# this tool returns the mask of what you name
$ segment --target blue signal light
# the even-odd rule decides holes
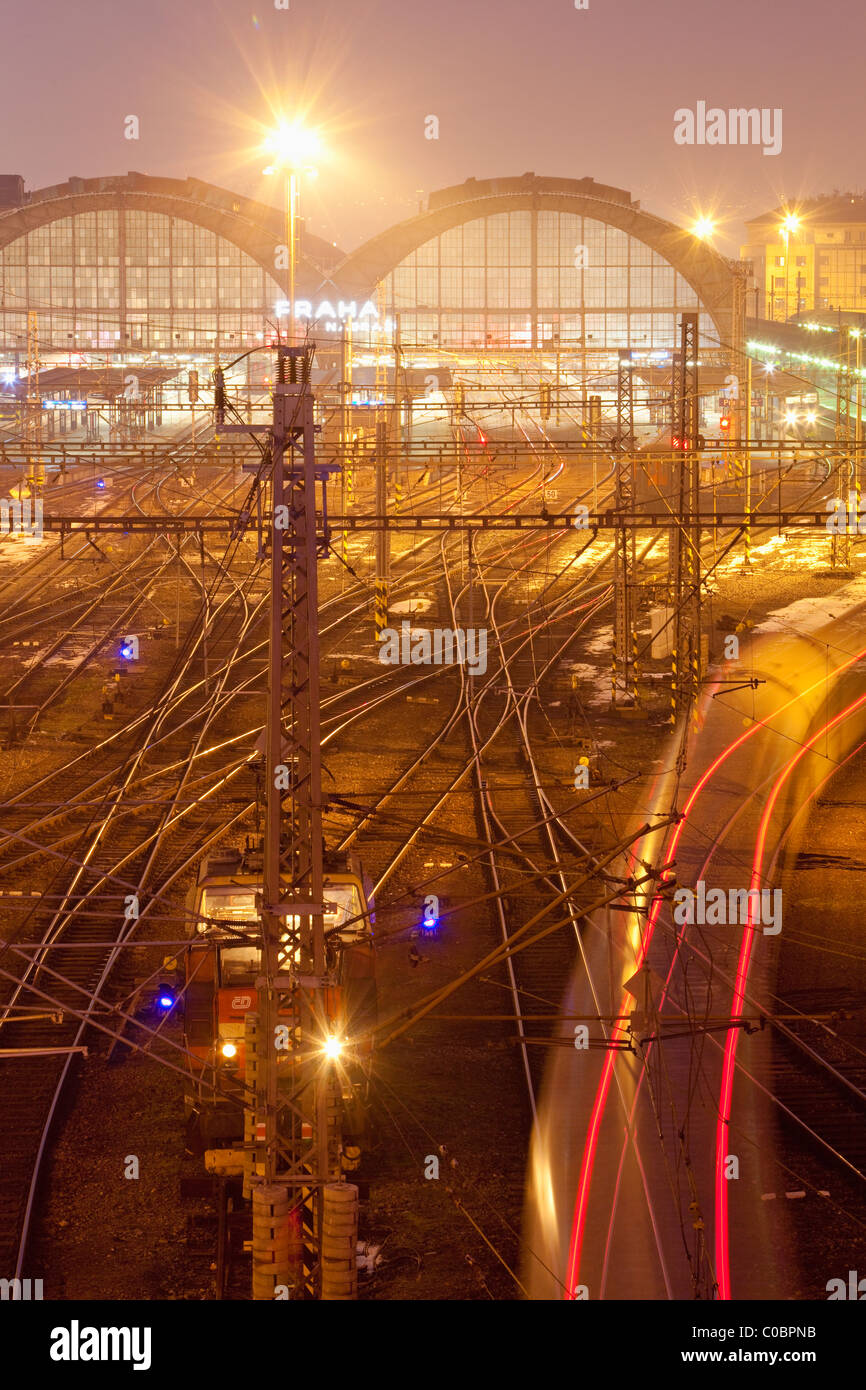
[[[96,481],[96,485],[97,489],[104,489],[105,485],[104,479],[98,478]]]
[[[421,925],[418,931],[420,936],[427,937],[432,936],[438,931],[439,923],[439,910],[440,906],[439,899],[435,894],[428,894],[424,900]]]
[[[125,660],[133,660],[133,650],[127,643],[120,648],[120,654]]]
[[[174,993],[169,989],[164,987],[160,989],[157,998],[157,1003],[159,1008],[165,1011],[170,1010],[174,1005],[176,1001]]]

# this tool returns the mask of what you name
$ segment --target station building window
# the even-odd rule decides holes
[[[384,278],[385,302],[400,314],[404,341],[418,346],[471,347],[479,341],[504,348],[541,347],[557,340],[562,348],[581,345],[600,349],[633,346],[649,350],[674,348],[679,311],[699,308],[697,293],[674,267],[645,243],[597,219],[551,210],[515,210],[477,218],[437,235],[408,255]],[[719,342],[709,314],[701,314],[701,331],[713,343]]]
[[[62,218],[30,231],[0,249],[0,350],[19,351],[26,347],[27,308],[37,311],[40,346],[43,352],[129,346],[145,351],[210,350],[219,341],[251,345],[261,340],[284,290],[253,258],[209,229],[167,214],[133,209],[105,209]]]

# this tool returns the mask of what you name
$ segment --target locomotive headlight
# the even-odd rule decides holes
[[[237,1048],[235,1044],[231,1042],[225,1042],[221,1048],[222,1057],[229,1059],[234,1058],[237,1054]]]
[[[337,1060],[340,1056],[343,1049],[343,1045],[339,1038],[335,1036],[329,1036],[325,1041],[323,1050],[327,1058],[331,1060]]]

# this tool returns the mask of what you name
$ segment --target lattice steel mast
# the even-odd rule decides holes
[[[615,630],[614,637],[614,660],[612,680],[612,699],[615,704],[619,692],[630,693],[636,698],[637,673],[636,666],[636,535],[634,524],[624,524],[615,531],[614,556]],[[618,361],[615,488],[615,512],[633,519],[636,499],[633,376],[631,353],[620,349]]]
[[[269,683],[265,749],[266,807],[262,898],[259,909],[262,932],[262,974],[258,981],[258,1015],[255,1021],[254,1101],[253,1270],[254,1298],[274,1298],[285,1284],[293,1297],[321,1294],[322,1209],[326,1185],[340,1178],[338,1075],[326,1049],[331,1033],[331,1004],[335,982],[327,972],[323,906],[324,854],[322,822],[316,503],[317,491],[332,468],[316,464],[314,406],[310,383],[312,348],[280,346],[271,428],[257,431],[269,436],[270,505],[266,510],[270,547]],[[226,426],[227,431],[248,430],[249,426]]]
[[[680,355],[676,367],[674,402],[674,464],[675,470],[674,505],[679,525],[671,532],[670,553],[670,590],[673,609],[673,696],[676,709],[684,708],[697,697],[701,676],[701,621],[700,498],[699,494],[700,458],[698,450],[699,422],[698,314],[682,314]]]

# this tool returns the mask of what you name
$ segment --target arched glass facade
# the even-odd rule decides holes
[[[274,306],[285,291],[247,254],[218,234],[180,218],[150,211],[123,209],[85,212],[54,221],[25,234],[0,249],[0,342],[7,352],[27,348],[27,309],[37,311],[40,344],[45,351],[83,350],[205,351],[218,341],[224,349],[261,342],[266,319],[273,320]]]
[[[469,351],[529,349],[574,351],[669,350],[676,346],[678,315],[700,307],[694,290],[669,262],[647,244],[600,219],[552,209],[516,209],[476,218],[432,237],[385,275],[379,297],[373,288],[344,292],[337,268],[334,281],[295,305],[302,319],[324,291],[335,304],[372,296],[388,318],[399,313],[403,345]],[[42,352],[146,352],[210,354],[255,346],[266,338],[286,289],[251,256],[220,234],[165,212],[120,207],[76,213],[30,230],[0,249],[0,352],[26,351],[28,309],[37,313]],[[700,315],[701,343],[710,347],[719,341],[709,313]],[[343,307],[327,311],[323,332],[336,332]]]
[[[676,345],[677,314],[698,308],[697,294],[669,262],[641,241],[596,219],[554,210],[521,210],[480,217],[437,235],[403,260],[384,280],[388,309],[400,314],[403,341],[452,349],[514,348],[671,349]],[[716,344],[719,339],[709,314],[700,314],[701,340]]]

